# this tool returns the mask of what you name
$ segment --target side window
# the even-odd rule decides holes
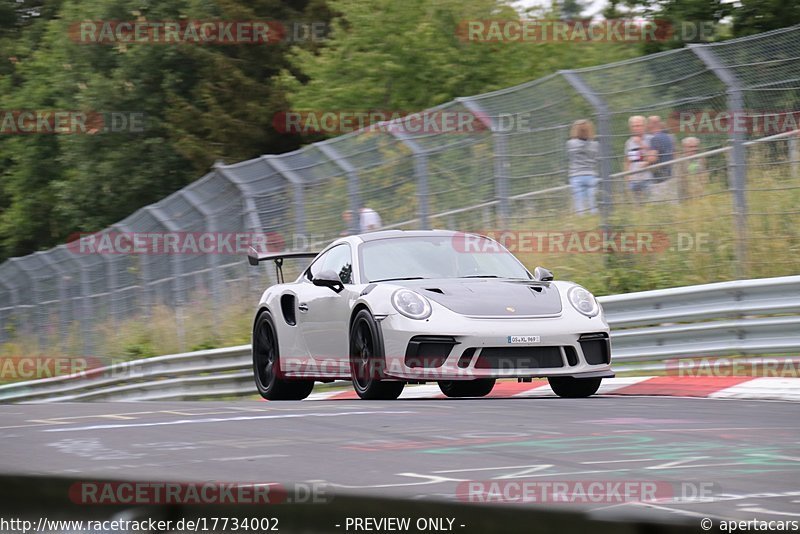
[[[331,255],[332,250],[327,252],[323,255],[317,258],[307,269],[305,275],[306,279],[310,281],[311,280],[324,269],[324,265],[327,258]]]
[[[335,247],[328,252],[324,260],[323,270],[331,270],[339,275],[339,277],[344,284],[352,284],[352,263],[350,246],[346,244],[342,244]]]

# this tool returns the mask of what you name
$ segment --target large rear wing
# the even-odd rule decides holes
[[[248,261],[250,265],[255,266],[262,262],[271,260],[275,263],[276,273],[276,278],[279,283],[284,283],[284,279],[282,269],[284,259],[294,259],[299,258],[314,259],[320,252],[291,251],[268,253],[260,253],[252,246],[248,248]]]

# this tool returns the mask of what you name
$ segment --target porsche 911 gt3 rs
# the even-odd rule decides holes
[[[516,378],[527,381],[534,377],[547,377],[554,392],[561,397],[588,397],[597,391],[603,378],[612,376],[609,328],[600,305],[591,293],[575,283],[553,280],[552,273],[538,266],[532,273],[502,245],[484,236],[450,231],[409,231],[389,230],[339,238],[319,253],[298,252],[260,253],[251,248],[249,259],[251,264],[274,260],[279,283],[263,291],[255,317],[252,342],[254,376],[258,392],[269,401],[307,398],[316,381],[351,380],[358,396],[364,399],[394,399],[400,395],[406,383],[438,382],[442,392],[448,397],[476,397],[488,395],[498,378]],[[314,259],[294,282],[282,283],[282,262],[289,258]]]

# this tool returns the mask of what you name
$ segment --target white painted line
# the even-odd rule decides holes
[[[309,401],[327,400],[340,394],[348,390],[342,389],[338,389],[334,390],[324,391],[317,393],[313,393],[305,400]]]
[[[652,378],[651,376],[640,376],[636,377],[624,377],[605,379],[602,382],[597,394],[608,394],[625,387],[644,382]]]
[[[738,399],[746,399],[761,400],[766,399],[800,401],[800,378],[759,377],[718,391],[709,395],[710,398]]]
[[[545,382],[544,384],[535,386],[528,390],[512,395],[512,397],[522,397],[555,396],[555,394],[548,383]]]
[[[425,384],[423,385],[417,385],[410,387],[405,387],[399,398],[404,399],[433,398],[442,394],[438,385]]]
[[[409,411],[357,411],[355,412],[312,413],[271,415],[255,416],[240,416],[229,418],[217,418],[187,419],[146,423],[107,424],[65,428],[64,427],[40,430],[43,432],[70,432],[92,430],[97,430],[146,427],[169,426],[193,424],[220,423],[242,421],[277,419],[290,419],[314,417],[334,417],[360,415],[379,415],[412,414],[417,412]]]

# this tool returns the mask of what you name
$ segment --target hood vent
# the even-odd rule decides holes
[[[444,294],[444,292],[442,289],[438,288],[425,288],[427,292],[428,291],[440,294]]]

